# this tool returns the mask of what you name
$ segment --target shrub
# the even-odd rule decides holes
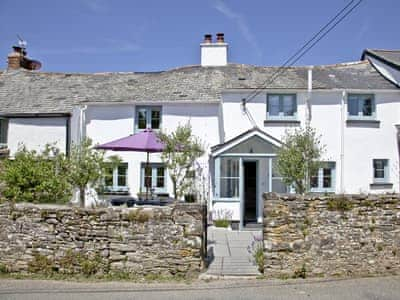
[[[227,228],[229,226],[230,222],[227,220],[219,219],[221,220],[214,220],[214,224],[216,227]]]
[[[264,273],[265,262],[264,253],[263,241],[263,237],[261,235],[260,237],[254,236],[253,239],[252,244],[248,247],[248,251],[252,256],[256,265],[257,265],[258,269],[260,273]]]
[[[334,211],[334,210],[339,211],[348,211],[352,209],[353,208],[353,204],[347,199],[343,197],[341,198],[337,198],[329,199],[327,203],[328,207],[328,209]]]
[[[216,227],[220,227],[227,228],[229,225],[231,221],[232,216],[232,212],[229,210],[223,209],[218,210],[214,211],[213,216],[213,220],[214,224]]]
[[[67,170],[67,160],[64,154],[60,153],[57,148],[47,145],[42,154],[35,151],[29,151],[24,147],[16,153],[14,160],[3,160],[2,165],[3,170],[0,174],[0,179],[5,185],[2,194],[9,200],[21,202],[46,203],[64,203],[68,201],[73,193],[66,174]]]
[[[37,253],[35,254],[34,255],[33,260],[28,263],[28,271],[31,273],[41,273],[47,275],[51,275],[55,270],[55,268],[52,259],[51,259],[44,255]]]

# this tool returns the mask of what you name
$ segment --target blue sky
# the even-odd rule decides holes
[[[28,43],[28,55],[43,62],[43,71],[71,72],[133,71],[153,71],[169,69],[185,65],[198,64],[200,60],[199,45],[205,33],[224,32],[230,46],[229,61],[234,62],[259,65],[280,65],[340,9],[350,0],[282,0],[278,1],[266,0],[205,0],[201,1],[179,0],[158,1],[152,0],[135,1],[80,0],[61,1],[49,0],[26,1],[0,0],[0,69],[5,69],[7,55],[17,40],[15,34],[20,34]],[[365,0],[362,4],[332,32],[302,59],[296,64],[303,65],[327,64],[358,60],[364,48],[400,49],[400,41],[398,37],[400,0]]]

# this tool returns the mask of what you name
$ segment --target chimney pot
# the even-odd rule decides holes
[[[205,34],[204,37],[204,43],[212,43],[212,35],[210,34]]]
[[[224,33],[218,33],[216,34],[217,40],[217,42],[220,43],[224,43]]]

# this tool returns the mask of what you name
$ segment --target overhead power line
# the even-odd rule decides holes
[[[276,79],[286,71],[286,68],[292,66],[299,60],[308,52],[321,40],[339,24],[353,11],[364,1],[362,0],[358,0],[352,7],[351,5],[357,0],[352,0],[345,6],[333,17],[316,33],[300,48],[281,65],[273,74],[258,87],[248,95],[242,100],[244,105],[253,99],[262,92],[263,89],[267,88],[269,84],[273,83]]]

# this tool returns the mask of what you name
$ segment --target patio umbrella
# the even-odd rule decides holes
[[[146,172],[149,167],[149,153],[162,152],[164,148],[164,144],[160,140],[152,129],[145,129],[145,130],[129,136],[96,146],[95,148],[98,149],[108,150],[115,151],[126,151],[145,152],[147,153]],[[146,202],[148,199],[149,186],[146,180],[146,176],[144,176],[145,180],[146,190]]]

